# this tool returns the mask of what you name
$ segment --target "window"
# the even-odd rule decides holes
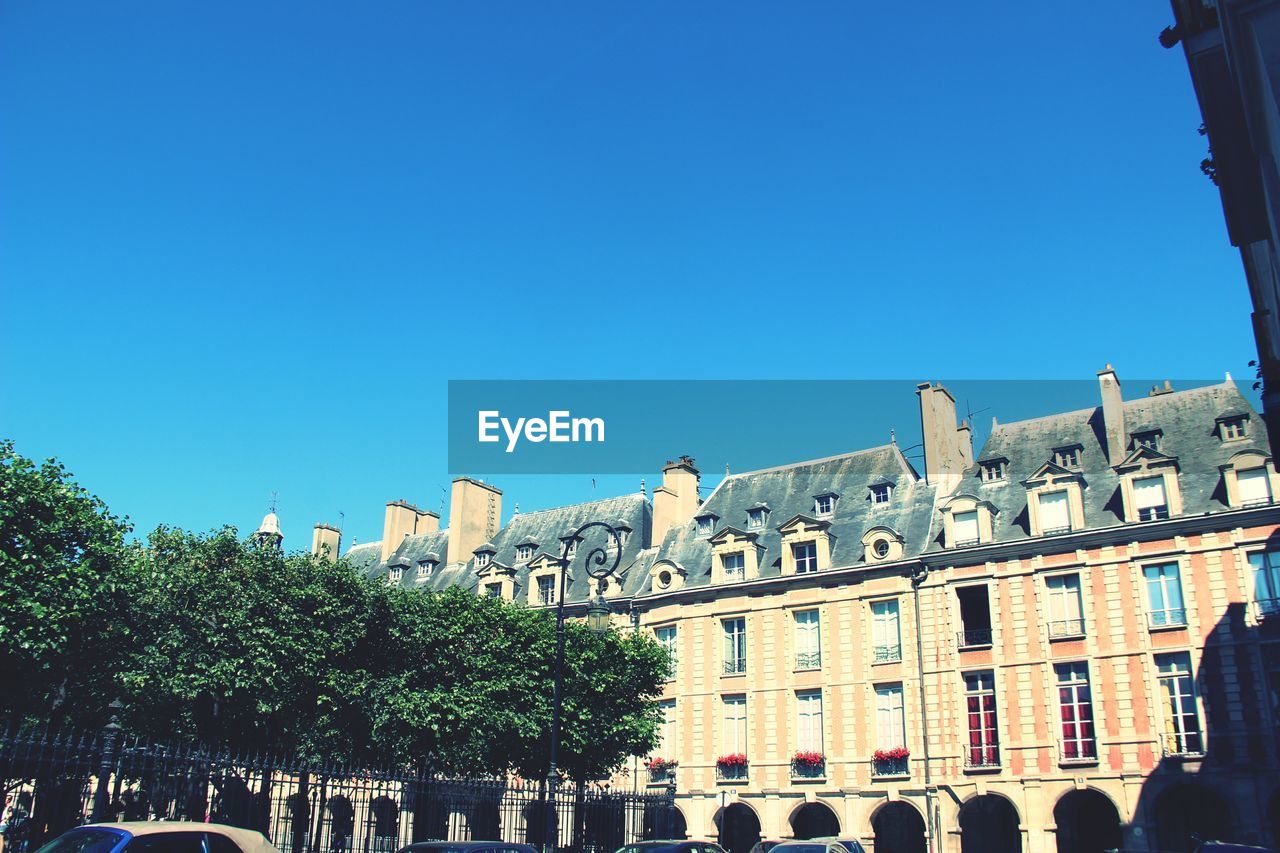
[[[1150,628],[1186,626],[1186,612],[1181,589],[1179,567],[1176,562],[1145,566],[1143,572],[1147,589],[1149,606],[1148,617]]]
[[[899,608],[898,600],[875,601],[871,604],[874,659],[875,663],[901,661],[901,648]]]
[[[475,566],[478,568],[482,568],[488,565],[490,560],[490,553],[477,553],[475,556]]]
[[[1050,639],[1083,636],[1085,632],[1082,605],[1080,577],[1075,573],[1046,577],[1049,602],[1049,621],[1048,626]]]
[[[709,536],[714,532],[715,516],[707,515],[697,517],[696,522],[696,527],[697,535],[704,537]]]
[[[872,506],[879,505],[884,505],[890,502],[892,486],[886,483],[872,485],[870,488],[871,502]]]
[[[875,686],[876,702],[876,738],[877,748],[885,750],[905,746],[905,732],[903,698],[903,689],[901,683]]]
[[[821,690],[801,691],[796,694],[797,706],[797,752],[806,752],[823,753],[823,718],[822,695]]]
[[[992,626],[988,590],[985,584],[957,588],[956,592],[962,628],[958,638],[960,648],[986,647],[992,645]]]
[[[1163,713],[1165,738],[1164,751],[1165,755],[1198,755],[1203,753],[1202,735],[1200,731],[1189,652],[1179,652],[1167,654],[1156,655],[1155,659],[1164,705]]]
[[[726,695],[722,699],[722,755],[747,754],[748,741],[746,695]]]
[[[204,832],[161,832],[142,834],[134,837],[125,845],[125,849],[131,853],[138,851],[147,851],[151,853],[204,853]]]
[[[1054,460],[1057,465],[1064,468],[1080,468],[1081,446],[1070,446],[1068,447],[1057,448],[1054,452]]]
[[[722,620],[723,634],[723,670],[725,674],[740,674],[746,672],[746,649],[745,618],[740,617]]]
[[[1132,437],[1132,449],[1143,448],[1159,452],[1161,432],[1160,430],[1148,430],[1134,433]]]
[[[745,579],[745,557],[744,552],[729,552],[721,555],[723,574],[723,578],[725,582],[730,582],[741,581]]]
[[[818,609],[795,612],[796,661],[796,670],[817,669],[821,667],[820,623],[820,615]]]
[[[678,756],[676,712],[677,704],[675,699],[660,701],[659,706],[662,712],[662,719],[659,730],[659,742],[656,753],[661,757],[672,758]]]
[[[880,538],[875,541],[872,547],[873,553],[878,559],[883,559],[887,557],[891,549],[891,545],[888,539]]]
[[[677,650],[677,626],[666,626],[655,629],[655,637],[660,645],[667,651],[670,662],[670,669],[668,680],[676,680],[678,663]]]
[[[991,670],[964,674],[969,742],[965,757],[966,767],[996,767],[1000,764],[995,692],[994,687],[994,674]]]
[[[483,589],[486,596],[492,598],[500,598],[502,595],[501,583],[490,583],[484,585]]]
[[[573,539],[566,544],[565,551],[565,558],[570,559],[575,558],[578,546],[578,539]]]
[[[1067,490],[1057,491],[1038,494],[1039,520],[1042,535],[1049,535],[1067,532],[1071,531],[1071,525],[1068,495]]]
[[[1097,757],[1088,669],[1084,662],[1055,664],[1060,709],[1062,760],[1069,762],[1096,762]]]
[[[517,561],[526,562],[532,558],[534,550],[533,544],[523,544],[517,547]]]
[[[556,603],[556,579],[554,575],[545,575],[537,577],[537,597],[538,603],[544,606],[549,606]]]
[[[1134,505],[1140,521],[1150,521],[1170,518],[1164,480],[1162,475],[1153,476],[1135,479],[1133,483]]]
[[[748,510],[748,519],[747,528],[751,530],[763,528],[766,511],[763,507],[755,507]]]
[[[417,563],[417,576],[420,578],[425,578],[430,577],[434,569],[434,563],[429,560],[422,560]]]
[[[387,580],[389,584],[397,584],[401,583],[403,575],[403,568],[393,568],[388,571]]]
[[[795,567],[796,574],[816,572],[818,568],[817,557],[817,546],[814,541],[795,543],[791,546]]]
[[[814,511],[816,516],[820,518],[832,516],[834,509],[835,497],[832,495],[821,495],[815,498]]]
[[[980,540],[978,513],[975,509],[970,511],[955,513],[953,517],[954,530],[957,547],[961,547],[978,544]]]
[[[1269,504],[1272,499],[1268,473],[1266,466],[1250,469],[1240,470],[1236,472],[1238,497],[1241,506],[1252,506]]]
[[[993,482],[1003,480],[1006,475],[1006,461],[1002,459],[980,462],[983,482]]]
[[[1258,616],[1264,618],[1280,615],[1280,551],[1269,550],[1250,553],[1248,559],[1254,570],[1254,593]]]
[[[1221,437],[1223,441],[1235,440],[1244,438],[1246,434],[1246,416],[1235,416],[1226,418],[1221,421]]]

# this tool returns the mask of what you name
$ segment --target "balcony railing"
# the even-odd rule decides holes
[[[872,758],[872,777],[878,777],[904,776],[909,775],[909,757],[900,758]]]
[[[1047,536],[1063,534],[1071,532],[1071,525],[1064,525],[1043,529],[1041,532],[1042,535]]]
[[[1185,608],[1170,608],[1172,609],[1156,610],[1148,612],[1149,628],[1185,627],[1187,623]]]
[[[1268,496],[1267,497],[1255,498],[1241,501],[1239,505],[1243,508],[1263,506],[1270,505],[1272,502],[1272,498]]]
[[[897,662],[902,660],[901,645],[894,645],[892,646],[875,646],[874,651],[874,662],[878,663]]]
[[[724,674],[729,675],[743,674],[746,670],[746,663],[745,658],[725,660],[723,667]]]
[[[821,668],[821,654],[817,651],[809,652],[798,652],[796,656],[796,669],[801,670],[809,670]]]
[[[967,547],[980,544],[980,538],[967,538],[969,539],[957,540],[954,547],[960,548],[961,547]]]
[[[1267,619],[1274,619],[1280,616],[1280,598],[1260,598],[1255,600],[1254,607],[1256,617],[1259,621]]]
[[[738,781],[748,779],[748,766],[746,763],[727,765],[717,763],[716,768],[716,777],[718,781]]]
[[[825,777],[825,760],[813,761],[797,761],[793,760],[791,766],[791,772],[792,778],[799,779],[820,779]]]
[[[1168,505],[1160,505],[1162,506],[1147,507],[1139,509],[1138,516],[1140,521],[1151,521],[1168,519],[1170,517]]]
[[[1081,618],[1052,621],[1048,623],[1049,639],[1057,639],[1081,637],[1085,636],[1085,621]]]
[[[966,629],[957,633],[958,647],[962,649],[987,647],[992,645],[992,628],[978,628],[976,629]]]
[[[1198,757],[1204,755],[1204,742],[1202,733],[1198,731],[1187,731],[1189,732],[1168,733],[1163,738],[1163,754],[1167,757]]]
[[[1060,762],[1064,764],[1096,764],[1098,760],[1097,755],[1096,742],[1091,738],[1077,738],[1060,741]]]
[[[672,783],[675,779],[675,768],[669,767],[663,767],[659,768],[649,768],[649,784],[656,785],[663,785]]]
[[[987,769],[1000,767],[999,745],[991,745],[983,747],[972,746],[967,748],[965,752],[965,767],[971,769]]]

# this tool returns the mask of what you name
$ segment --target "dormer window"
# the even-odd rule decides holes
[[[723,574],[725,582],[735,582],[744,580],[745,576],[745,556],[743,552],[734,552],[726,553],[721,556]]]
[[[1070,469],[1079,469],[1081,462],[1081,453],[1082,449],[1080,445],[1073,445],[1054,449],[1054,461],[1059,467]]]
[[[822,518],[829,517],[834,514],[835,495],[829,494],[826,494],[815,497],[814,508],[815,517]]]
[[[1136,478],[1133,483],[1134,506],[1140,521],[1152,521],[1170,518],[1169,504],[1165,484],[1165,477],[1158,474],[1150,477]]]
[[[981,462],[980,465],[983,482],[994,482],[1006,479],[1007,465],[1007,460],[1000,458]]]
[[[887,483],[878,483],[870,486],[870,501],[873,506],[887,505],[891,500],[892,485]]]
[[[578,539],[573,539],[567,543],[567,548],[565,552],[565,557],[568,559],[573,559],[576,555],[578,544]]]
[[[1247,415],[1230,415],[1219,419],[1219,433],[1222,441],[1229,441],[1242,439],[1246,437]]]
[[[1135,449],[1143,448],[1158,452],[1160,448],[1161,430],[1157,429],[1151,429],[1133,433],[1132,438],[1132,445],[1131,449]]]
[[[429,560],[422,560],[417,562],[417,578],[427,578],[432,575],[434,568],[434,562]]]
[[[769,511],[768,507],[762,504],[758,504],[747,509],[747,530],[757,530],[763,528]]]
[[[980,540],[980,533],[978,513],[974,511],[958,512],[954,514],[955,536],[955,547],[963,547],[979,544]]]
[[[696,518],[696,532],[699,537],[710,537],[714,532],[717,516],[710,514],[701,515]]]
[[[516,556],[518,561],[522,562],[526,562],[530,560],[534,553],[534,546],[531,544],[522,544],[516,548]]]
[[[401,583],[403,575],[403,568],[395,568],[389,570],[387,577],[388,583],[394,585]]]
[[[488,566],[491,555],[487,552],[480,552],[475,555],[475,566],[478,568],[482,568]]]

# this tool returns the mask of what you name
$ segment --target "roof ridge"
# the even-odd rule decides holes
[[[595,504],[599,504],[631,498],[638,500],[645,500],[639,492],[635,492],[571,504],[568,504],[520,513],[514,516],[508,521],[508,525],[520,519],[535,515],[583,507]]]
[[[771,467],[736,473],[731,474],[721,480],[721,484],[731,479],[786,470],[806,466],[815,465],[877,452],[887,451],[896,446],[890,443],[821,458],[799,461]]]
[[[1225,380],[1221,382],[1163,393],[1156,396],[1147,396],[1137,397],[1122,401],[1125,407],[1149,404],[1153,401],[1161,401],[1193,394],[1202,394],[1214,390],[1228,388],[1239,391],[1233,380]],[[1010,427],[1021,427],[1043,421],[1096,412],[1100,409],[1099,405],[1018,420],[1000,423],[992,430],[992,434]]]

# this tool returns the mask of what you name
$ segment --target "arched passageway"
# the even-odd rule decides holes
[[[719,843],[729,853],[749,853],[752,846],[761,840],[759,819],[754,810],[739,801],[719,810],[714,817]]]
[[[1191,784],[1177,784],[1160,793],[1155,804],[1155,820],[1158,849],[1167,853],[1192,853],[1202,840],[1232,840],[1233,830],[1229,806],[1221,796],[1203,785]]]
[[[687,838],[687,823],[678,806],[656,805],[652,804],[645,807],[643,836],[645,840],[682,840]]]
[[[1117,810],[1109,798],[1094,789],[1072,790],[1059,799],[1053,811],[1056,827],[1058,853],[1100,853],[1121,848],[1123,844],[1120,817]]]
[[[1017,812],[1010,801],[998,795],[988,794],[974,797],[964,803],[960,810],[959,819],[962,853],[1021,853],[1022,841]]]
[[[875,812],[872,819],[875,853],[926,853],[925,822],[919,811],[906,802],[895,801],[887,803]]]
[[[798,840],[838,836],[840,832],[839,820],[833,810],[823,803],[814,802],[802,805],[793,812],[790,821],[793,837]]]

